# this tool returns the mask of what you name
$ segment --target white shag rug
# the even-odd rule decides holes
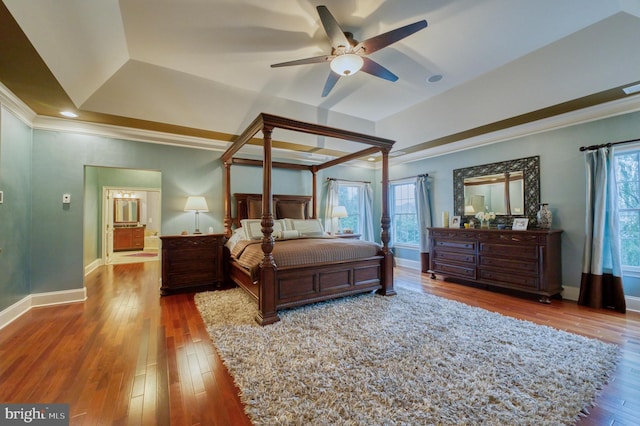
[[[399,289],[397,296],[387,297],[368,294],[330,301],[279,312],[280,322],[262,328],[255,323],[256,304],[240,289],[198,293],[195,300],[214,343],[237,385],[248,416],[257,425],[569,425],[586,412],[614,368],[619,356],[619,348],[611,344],[508,317],[435,296]]]

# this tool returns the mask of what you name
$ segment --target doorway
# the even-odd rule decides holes
[[[159,256],[144,255],[145,251],[150,252],[160,244],[155,244],[159,239],[161,232],[161,172],[157,170],[149,170],[133,169],[86,165],[85,170],[84,182],[83,229],[83,255],[85,274],[89,272],[98,266],[113,262],[116,257],[124,257],[127,262],[157,260]],[[127,216],[127,225],[137,227],[139,222],[143,235],[138,235],[144,240],[139,249],[139,256],[124,256],[124,254],[136,254],[133,250],[129,253],[122,251],[123,256],[113,256],[120,251],[113,251],[114,209],[114,198],[127,198],[140,198],[135,218]]]
[[[160,260],[161,193],[159,189],[153,188],[127,187],[103,187],[103,256],[104,264],[134,263]]]

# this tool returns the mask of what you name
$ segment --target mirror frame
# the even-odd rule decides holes
[[[494,222],[497,224],[511,225],[514,217],[524,217],[529,218],[529,227],[537,227],[537,212],[539,208],[540,200],[540,177],[539,156],[534,156],[523,158],[493,163],[453,170],[454,215],[470,219],[474,218],[474,215],[464,215],[464,180],[466,178],[497,174],[501,174],[507,172],[522,170],[524,175],[523,179],[524,185],[524,214],[520,215],[505,215],[497,216]]]
[[[140,219],[140,202],[139,198],[114,198],[114,211],[113,220],[114,224],[135,224],[139,223]],[[136,216],[137,220],[133,221],[119,221],[117,220],[120,201],[125,201],[129,202],[136,201]]]

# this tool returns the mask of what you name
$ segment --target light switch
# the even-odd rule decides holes
[[[62,202],[65,204],[70,204],[71,200],[71,195],[69,194],[63,194],[63,198]]]

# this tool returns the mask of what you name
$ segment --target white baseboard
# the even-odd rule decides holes
[[[32,308],[46,306],[78,302],[86,300],[86,287],[79,289],[40,293],[29,295],[0,312],[0,329],[10,324]]]
[[[397,257],[394,257],[394,260],[397,266],[405,267],[411,269],[421,270],[421,264],[419,261],[415,261]]]
[[[103,265],[103,261],[100,257],[84,267],[84,275],[86,276],[92,272],[99,267]]]

